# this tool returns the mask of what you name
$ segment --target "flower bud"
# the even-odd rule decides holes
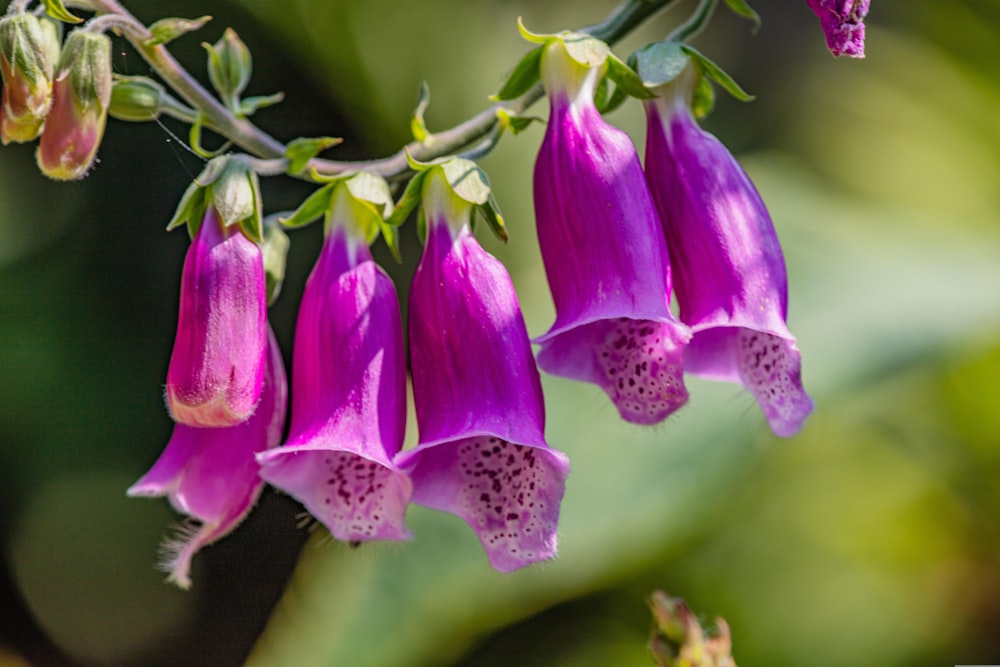
[[[58,38],[54,25],[48,21],[41,21],[31,13],[6,17],[0,21],[0,70],[3,80],[2,104],[0,108],[0,139],[5,143],[31,141],[39,135],[52,103],[52,77],[56,58],[58,54]]]
[[[122,77],[115,80],[112,90],[108,112],[113,117],[119,120],[135,122],[142,122],[154,120],[159,116],[164,91],[161,85],[154,81],[145,77]]]
[[[234,109],[237,105],[237,100],[249,82],[252,70],[252,58],[249,50],[233,29],[227,29],[222,37],[213,45],[204,45],[209,54],[208,71],[211,82],[230,108]]]
[[[112,88],[111,59],[111,43],[107,36],[85,30],[74,30],[68,38],[59,61],[53,86],[52,105],[41,138],[36,156],[40,169],[48,176],[56,180],[75,180],[83,177],[93,163],[104,131]]]

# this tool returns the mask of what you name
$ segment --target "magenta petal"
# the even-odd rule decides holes
[[[419,447],[397,456],[397,463],[412,476],[415,502],[459,515],[475,530],[494,568],[506,572],[555,556],[557,517],[570,462],[562,453],[549,448],[544,438],[544,408],[540,381],[512,282],[503,265],[481,248],[469,231],[466,211],[464,223],[445,220],[433,213],[428,216],[428,236],[424,254],[411,286],[409,324],[414,396],[420,433]]]
[[[538,365],[549,373],[597,384],[610,396],[624,420],[644,424],[658,423],[688,400],[683,381],[683,351],[690,334],[669,310],[670,268],[662,227],[652,201],[635,148],[626,134],[605,122],[593,103],[593,88],[601,71],[597,68],[586,70],[570,60],[559,43],[547,47],[541,68],[551,100],[551,115],[534,170],[535,205],[539,242],[558,317],[550,330],[535,341],[541,344]],[[568,70],[564,80],[560,77],[562,68]]]
[[[255,414],[245,422],[236,426],[217,428],[200,428],[177,423],[166,449],[150,470],[128,490],[128,496],[167,496],[176,510],[200,522],[200,527],[183,527],[180,537],[167,542],[164,569],[170,573],[170,579],[183,588],[190,587],[190,561],[198,550],[231,532],[249,512],[263,487],[254,455],[279,443],[284,429],[287,398],[286,375],[278,346],[269,330],[268,359],[260,404]]]
[[[870,0],[807,0],[808,5],[820,20],[829,49],[834,56],[864,57],[865,26],[863,21],[869,10]]]
[[[556,555],[556,539],[559,510],[569,465],[568,459],[560,451],[517,444],[489,435],[482,435],[439,444],[419,451],[406,459],[414,485],[413,501],[428,507],[453,513],[465,520],[476,532],[493,567],[500,572],[509,572]]]
[[[292,421],[288,444],[259,456],[262,478],[296,498],[340,540],[405,539],[410,536],[403,523],[412,488],[409,478],[391,462],[402,445],[405,427],[405,362],[398,300],[392,282],[372,260],[365,239],[352,239],[343,225],[333,228],[307,284],[300,308],[294,348]]]
[[[755,396],[775,433],[784,436],[795,434],[813,408],[812,401],[801,386],[801,357],[787,325],[787,280],[783,256],[771,219],[755,187],[727,149],[714,137],[700,129],[689,110],[685,91],[689,81],[681,81],[676,88],[665,88],[666,95],[646,104],[648,123],[646,173],[666,231],[681,319],[695,333],[686,350],[685,370],[705,378],[741,383]]]
[[[244,235],[237,226],[224,227],[214,208],[209,207],[186,256],[182,277],[177,333],[168,371],[166,397],[171,414],[177,422],[193,426],[215,427],[235,425],[247,419],[253,412],[260,395],[264,366],[266,334],[266,304],[265,279],[261,249]]]

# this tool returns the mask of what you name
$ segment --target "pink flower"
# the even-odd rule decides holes
[[[182,274],[178,327],[167,376],[166,397],[169,410],[175,421],[192,426],[212,427],[231,426],[241,423],[252,415],[261,393],[265,362],[267,337],[265,279],[261,248],[244,235],[238,225],[224,226],[214,206],[209,206],[187,253]]]
[[[293,365],[292,420],[288,444],[259,456],[262,478],[296,498],[341,541],[409,538],[403,521],[411,493],[410,479],[391,462],[403,443],[406,413],[406,375],[401,318],[397,296],[391,280],[373,261],[368,246],[362,206],[355,201],[345,184],[336,185],[326,242],[303,294],[296,330]]]
[[[863,21],[869,10],[870,0],[807,0],[808,5],[819,18],[826,37],[828,48],[834,56],[864,57],[865,26]]]
[[[472,205],[455,194],[440,167],[434,167],[424,180],[424,212],[427,223],[426,247],[410,289],[409,328],[413,390],[420,436],[418,447],[398,455],[397,464],[412,476],[414,503],[457,514],[475,530],[493,567],[504,573],[555,556],[558,515],[570,463],[563,453],[550,449],[544,438],[544,407],[541,386],[514,288],[505,267],[478,245],[469,228]]]
[[[272,333],[268,330],[267,363],[260,403],[253,416],[238,425],[218,428],[199,428],[177,423],[166,449],[150,470],[128,490],[128,496],[167,496],[176,510],[198,521],[201,525],[182,529],[180,537],[166,542],[164,568],[169,574],[169,579],[184,589],[190,587],[190,564],[195,552],[230,533],[251,510],[263,487],[254,455],[279,443],[284,429],[287,399],[287,383],[280,351]]]

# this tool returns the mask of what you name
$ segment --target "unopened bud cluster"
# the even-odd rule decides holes
[[[83,177],[93,164],[104,132],[112,85],[110,39],[103,34],[85,29],[73,30],[62,43],[58,23],[21,11],[0,19],[0,67],[3,79],[2,106],[0,110],[0,137],[4,143],[40,140],[36,155],[39,168],[48,176],[57,180],[75,180]]]

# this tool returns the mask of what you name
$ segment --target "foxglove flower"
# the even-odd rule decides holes
[[[557,313],[552,329],[535,341],[541,344],[537,364],[549,373],[596,384],[612,399],[624,420],[644,425],[660,422],[685,403],[688,395],[683,382],[683,350],[690,333],[669,311],[670,271],[663,233],[646,184],[637,153],[627,134],[606,124],[592,101],[603,68],[585,66],[572,59],[561,41],[555,40],[546,47],[541,62],[541,76],[550,100],[551,114],[534,170],[534,197],[539,243]]]
[[[808,5],[820,20],[829,49],[834,56],[864,57],[865,26],[863,21],[869,10],[870,0],[807,0]]]
[[[168,407],[175,421],[192,426],[212,427],[231,426],[244,421],[253,413],[261,392],[266,351],[266,305],[265,278],[261,248],[246,237],[238,225],[224,226],[215,207],[209,206],[187,253],[183,269],[177,332],[168,370],[166,393]]]
[[[293,358],[292,420],[288,444],[259,456],[262,478],[295,497],[341,541],[409,538],[403,518],[413,488],[408,478],[391,461],[403,444],[406,410],[406,375],[401,318],[396,293],[390,278],[372,261],[358,205],[344,184],[335,187],[329,228],[320,258],[308,280],[300,306]]]
[[[801,361],[794,337],[787,328],[787,277],[782,253],[771,219],[755,187],[733,157],[717,139],[700,129],[690,110],[691,94],[697,75],[691,67],[670,84],[659,89],[661,96],[646,103],[648,122],[646,174],[666,229],[681,320],[689,326],[694,334],[686,350],[685,367],[688,372],[710,379],[734,382],[744,385],[759,403],[773,431],[780,436],[794,435],[814,406],[802,386],[800,374]]]
[[[36,155],[38,165],[44,174],[55,180],[74,180],[84,177],[94,162],[104,132],[112,88],[111,55],[111,41],[106,35],[78,28],[72,32],[65,42],[53,83],[52,105],[44,126]]]
[[[269,329],[266,370],[260,404],[253,416],[241,424],[219,428],[199,428],[177,423],[165,451],[148,472],[127,491],[129,496],[167,496],[176,510],[200,522],[200,526],[182,528],[180,538],[166,542],[164,569],[169,572],[169,579],[184,589],[191,586],[189,571],[192,558],[202,547],[214,542],[231,532],[251,510],[263,487],[255,457],[256,453],[275,446],[280,442],[284,428],[287,402],[287,383],[280,350]]]
[[[427,225],[426,246],[410,290],[409,329],[413,389],[420,436],[418,447],[401,454],[396,461],[413,479],[413,500],[421,505],[457,514],[475,530],[494,568],[505,573],[555,555],[557,520],[570,463],[563,453],[549,448],[544,437],[544,408],[540,380],[513,285],[504,265],[484,251],[472,235],[469,226],[472,206],[454,194],[441,169],[436,166],[424,181],[424,209]]]
[[[4,143],[31,141],[39,135],[52,103],[52,81],[59,45],[54,24],[49,20],[40,21],[34,14],[22,13],[0,19],[0,70],[3,80],[2,102],[0,106],[0,137]]]

